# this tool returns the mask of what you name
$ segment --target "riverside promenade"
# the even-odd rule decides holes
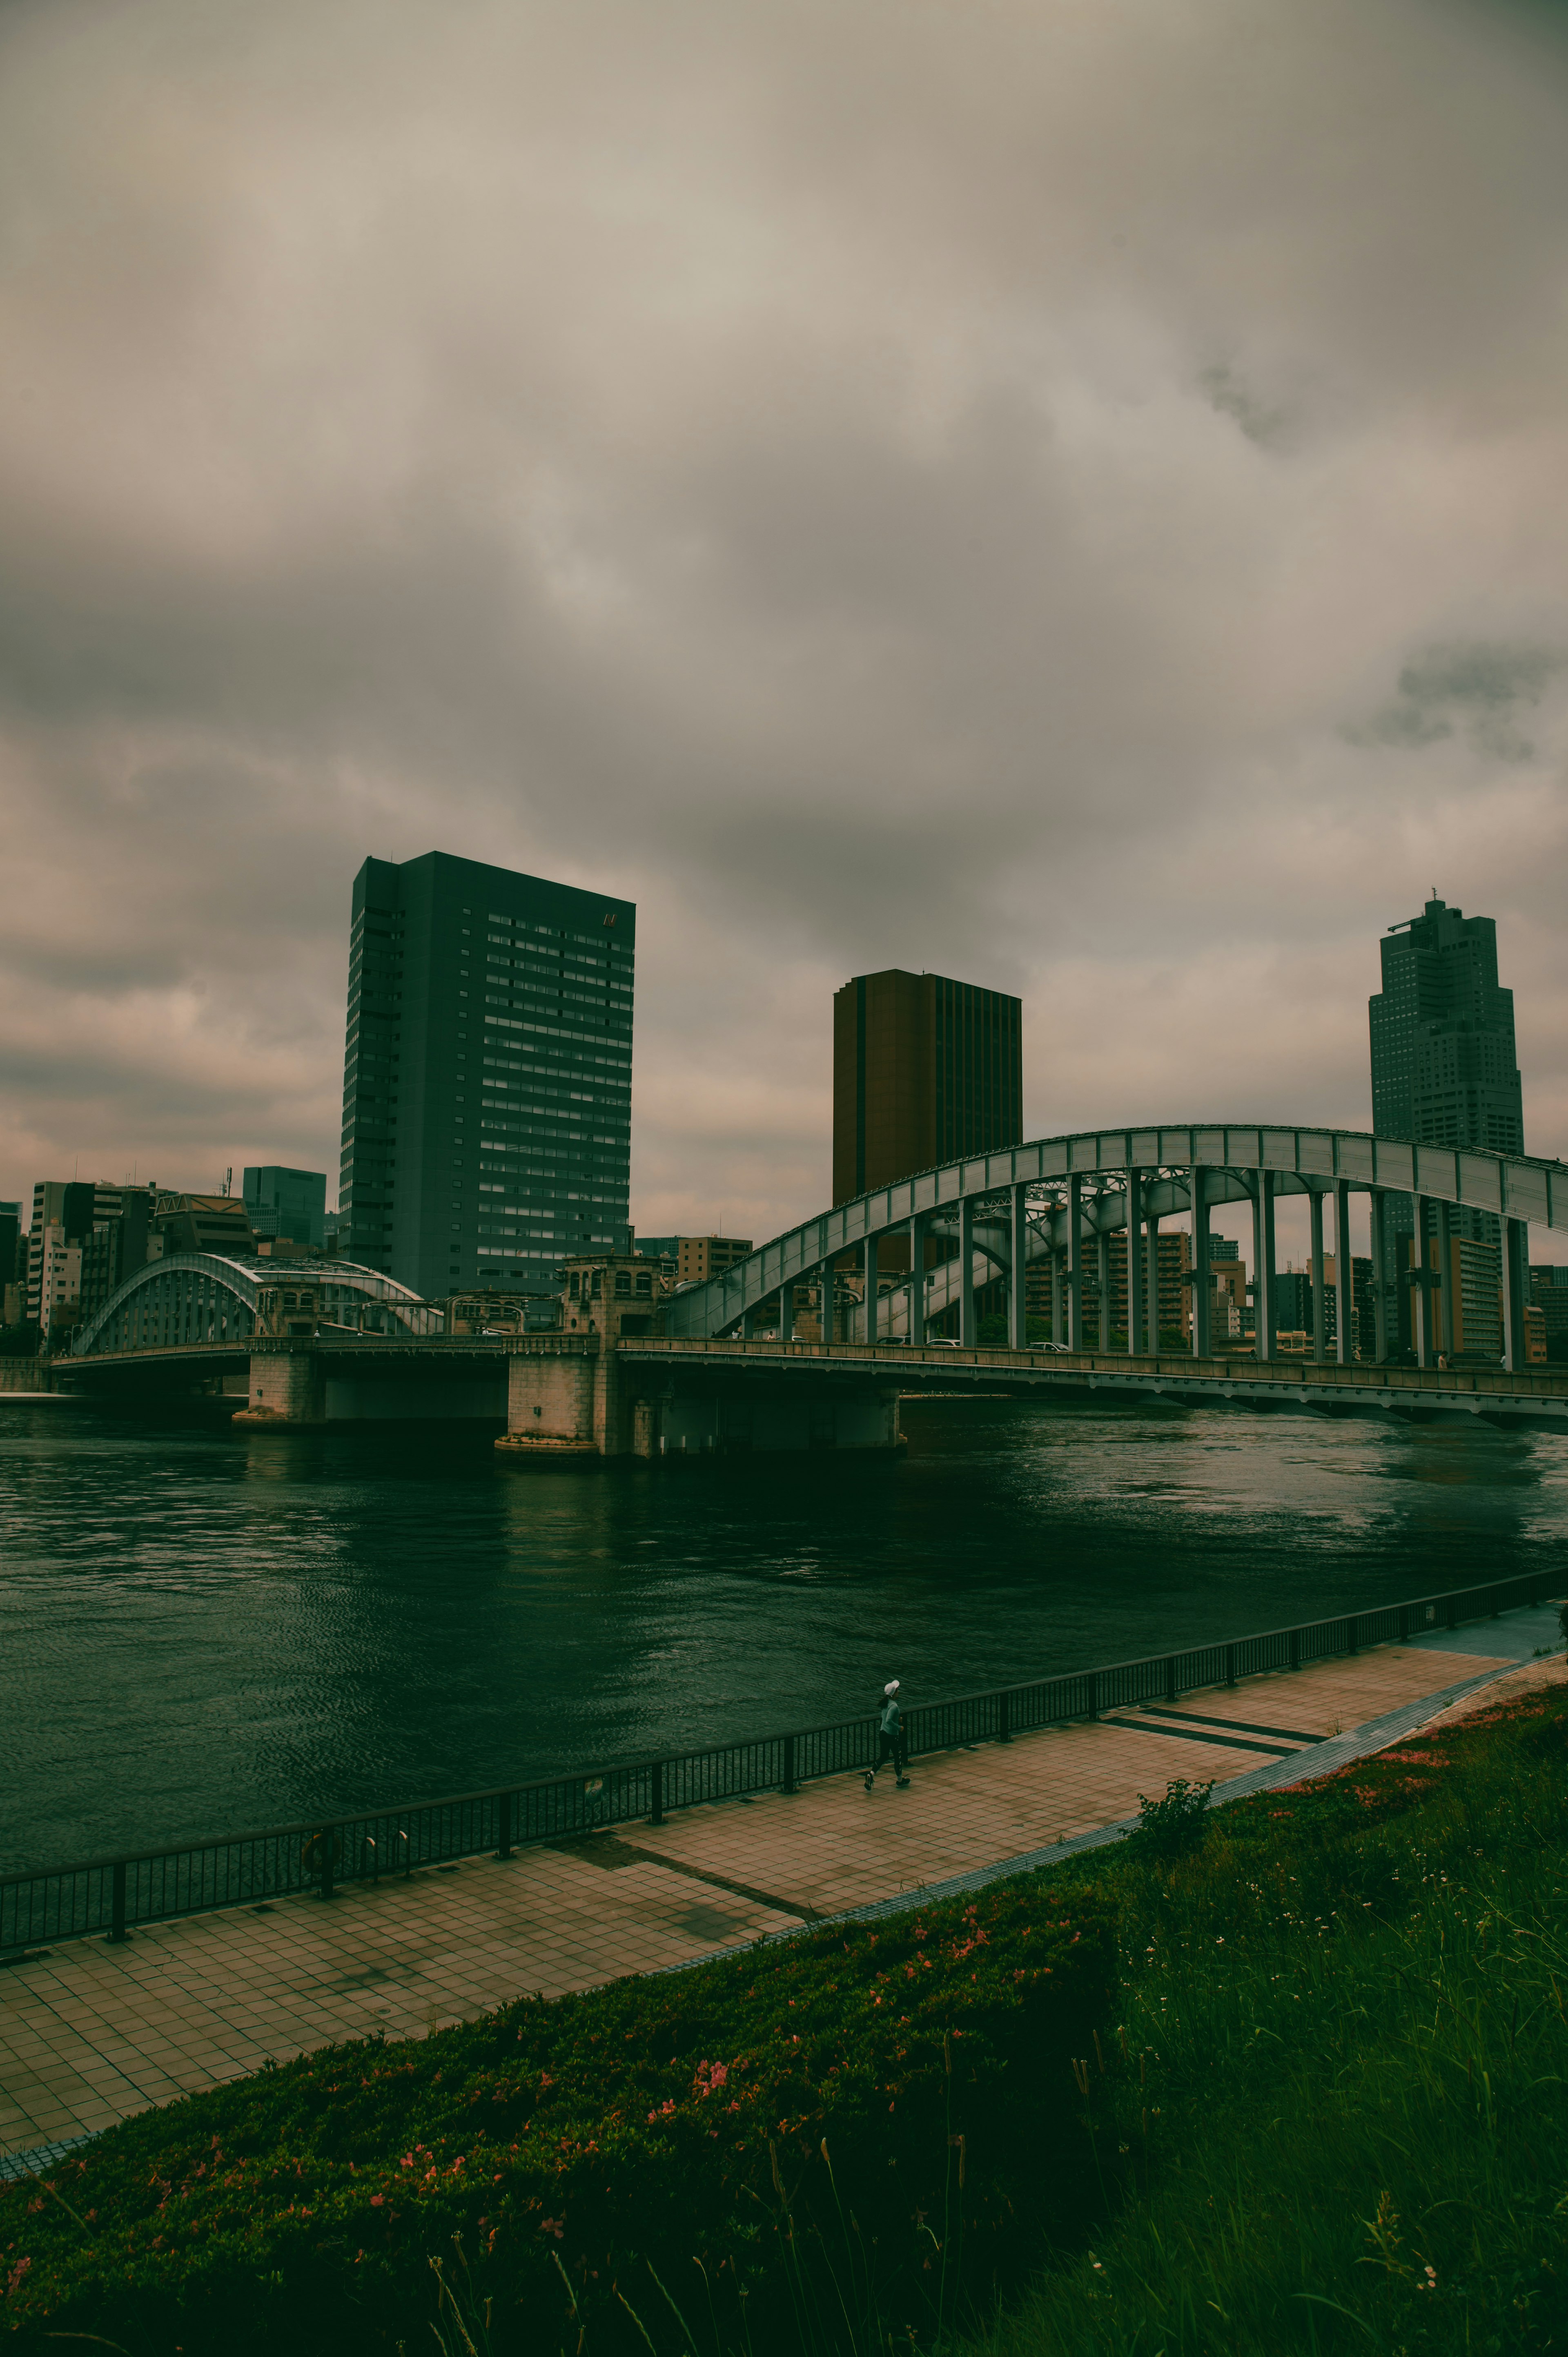
[[[551,1996],[631,1974],[666,1969],[833,1915],[906,1903],[916,1895],[1041,1864],[1107,1837],[1172,1778],[1210,1779],[1233,1796],[1330,1770],[1476,1696],[1560,1640],[1555,1605],[1184,1696],[1177,1706],[1144,1706],[996,1744],[960,1748],[914,1762],[910,1789],[897,1791],[887,1771],[869,1795],[856,1771],[780,1793],[701,1806],[650,1824],[422,1870],[410,1878],[222,1910],[142,1928],[122,1947],[86,1938],[30,1953],[0,1971],[0,2164],[96,2133],[119,2119],[335,2040],[419,2036],[536,1991]],[[1560,1660],[1521,1674],[1561,1676]]]

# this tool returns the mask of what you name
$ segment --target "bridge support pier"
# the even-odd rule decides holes
[[[326,1383],[324,1368],[317,1352],[295,1349],[252,1354],[247,1405],[231,1419],[233,1428],[283,1431],[319,1426],[326,1423]]]
[[[516,1353],[508,1361],[507,1431],[495,1443],[498,1450],[521,1461],[554,1464],[598,1460],[601,1456],[622,1454],[618,1428],[618,1389],[613,1354],[539,1352]]]
[[[1355,1358],[1353,1262],[1349,1229],[1349,1185],[1341,1179],[1334,1186],[1337,1275],[1337,1357],[1339,1364],[1352,1363]]]

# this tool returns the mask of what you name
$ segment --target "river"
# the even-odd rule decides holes
[[[1420,1427],[1225,1410],[950,1398],[907,1403],[908,1451],[897,1460],[784,1457],[542,1473],[497,1461],[488,1431],[348,1430],[282,1438],[126,1419],[84,1403],[0,1403],[0,1873],[433,1796],[853,1714],[897,1674],[910,1698],[975,1689],[1561,1563],[1568,1556],[1568,1439],[1455,1424]]]

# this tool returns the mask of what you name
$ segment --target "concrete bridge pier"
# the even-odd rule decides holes
[[[231,1425],[238,1428],[291,1430],[321,1426],[327,1422],[326,1376],[320,1356],[311,1350],[288,1350],[251,1355],[247,1405],[234,1415]]]
[[[512,1355],[508,1361],[507,1430],[496,1441],[496,1449],[520,1461],[550,1464],[592,1461],[623,1452],[612,1394],[618,1392],[612,1353],[600,1351],[595,1336],[584,1338],[584,1345],[565,1352],[559,1346],[537,1348]]]

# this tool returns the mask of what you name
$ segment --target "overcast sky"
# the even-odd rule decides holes
[[[0,25],[0,1197],[70,1172],[207,1188],[252,1160],[337,1169],[349,887],[360,860],[444,850],[635,898],[639,934],[632,1211],[639,1227],[770,1234],[828,1200],[832,992],[857,971],[925,966],[1024,996],[1026,1135],[1165,1118],[1369,1122],[1366,1007],[1381,931],[1437,892],[1498,920],[1534,1153],[1568,1151],[1568,48],[1559,10],[1397,0],[148,0],[11,4]]]

